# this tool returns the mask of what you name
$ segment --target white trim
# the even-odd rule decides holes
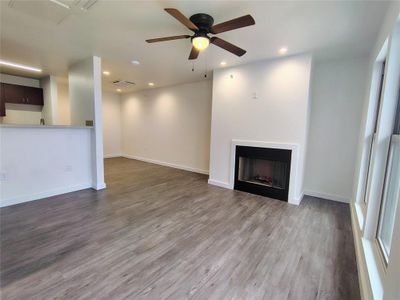
[[[350,203],[350,199],[349,198],[344,196],[319,192],[312,190],[304,190],[304,194],[310,196],[314,197],[321,198],[333,201],[345,203]]]
[[[371,285],[369,279],[367,267],[365,259],[364,252],[362,245],[361,231],[360,231],[358,223],[355,209],[354,204],[351,204],[350,210],[351,212],[351,218],[353,237],[354,241],[356,258],[358,274],[360,293],[362,300],[372,300],[373,298],[371,289]]]
[[[107,188],[106,187],[106,186],[105,182],[101,182],[103,183],[94,183],[92,184],[92,188],[95,190],[99,190]]]
[[[294,202],[296,203],[290,203],[293,204],[299,205],[304,197],[305,193],[301,193],[301,195],[296,197],[294,197]]]
[[[291,150],[291,160],[290,177],[289,186],[288,203],[299,205],[303,197],[303,192],[300,192],[299,195],[294,195],[296,194],[295,189],[298,175],[299,157],[299,145],[294,143],[265,142],[263,141],[239,140],[233,139],[231,142],[231,147],[230,174],[230,181],[229,185],[232,190],[234,186],[234,176],[235,158],[236,146],[244,146],[257,147],[279,149],[284,149]]]
[[[174,168],[192,172],[197,173],[208,175],[210,171],[191,167],[187,166],[180,165],[172,163],[156,160],[142,157],[131,155],[125,154],[120,155],[125,158],[143,161],[146,162],[160,165]]]
[[[208,182],[208,184],[212,185],[217,186],[228,189],[233,189],[229,183],[224,182],[216,180],[209,179]]]
[[[3,199],[0,202],[0,207],[4,207],[22,203],[38,200],[45,198],[54,196],[67,193],[89,188],[93,187],[91,183],[84,183],[86,184],[82,184],[71,186],[58,188],[46,191],[33,194],[25,195]]]
[[[122,157],[123,155],[121,153],[118,153],[114,154],[104,154],[104,157],[105,159],[110,158]]]

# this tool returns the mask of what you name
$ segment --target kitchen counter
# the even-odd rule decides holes
[[[62,128],[71,129],[91,129],[94,127],[92,126],[82,126],[62,125],[39,125],[31,124],[33,125],[27,124],[0,124],[0,128],[54,128],[58,129]]]

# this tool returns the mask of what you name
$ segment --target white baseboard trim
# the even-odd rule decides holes
[[[289,202],[290,204],[299,205],[300,205],[300,204],[304,197],[304,193],[301,193],[298,197],[294,197],[294,203]]]
[[[121,156],[129,159],[133,159],[142,161],[155,164],[174,168],[192,172],[197,173],[208,175],[209,174],[208,170],[204,170],[196,168],[185,166],[167,162],[151,159],[132,155],[124,154],[121,155]]]
[[[359,228],[355,209],[354,204],[350,205],[351,216],[351,220],[353,236],[355,248],[357,266],[359,282],[360,294],[362,300],[373,300],[372,292],[370,288],[370,284],[367,267],[365,259],[365,256],[363,248],[362,243],[361,233]]]
[[[216,180],[210,179],[208,180],[208,184],[224,188],[228,189],[232,189],[232,186],[228,183]]]
[[[346,203],[350,203],[349,199],[346,197],[338,195],[324,193],[311,190],[304,190],[304,194],[309,196],[321,198],[338,202]]]
[[[45,198],[62,194],[76,191],[89,188],[93,188],[91,183],[84,183],[86,184],[81,184],[77,185],[58,188],[34,194],[24,195],[2,199],[0,202],[0,207],[4,207],[22,203],[38,200]]]
[[[121,157],[124,156],[120,153],[116,153],[118,154],[106,154],[102,157],[106,158],[104,159],[109,158]]]
[[[92,186],[93,189],[98,190],[105,189],[106,187],[106,186],[105,182],[101,182],[103,183],[93,183]]]

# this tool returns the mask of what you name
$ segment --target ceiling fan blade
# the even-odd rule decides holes
[[[244,15],[246,16],[239,17],[219,24],[215,25],[211,28],[211,33],[216,34],[236,29],[248,26],[254,25],[255,21],[251,15]]]
[[[197,59],[198,56],[200,51],[194,47],[192,47],[190,54],[188,59],[190,60]]]
[[[166,41],[182,39],[185,39],[190,37],[190,35],[180,35],[176,36],[164,37],[159,38],[147,39],[146,42],[149,43],[159,42]]]
[[[228,51],[238,56],[241,56],[245,54],[246,52],[246,50],[240,48],[224,40],[217,37],[213,37],[209,40],[211,40],[211,43]]]
[[[193,31],[199,30],[199,28],[191,21],[178,10],[173,8],[165,8],[165,11],[175,18],[188,28]]]

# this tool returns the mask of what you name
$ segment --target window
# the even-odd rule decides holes
[[[399,100],[397,106],[394,129],[391,138],[388,161],[386,169],[385,180],[379,216],[379,221],[377,233],[377,238],[384,257],[387,264],[390,252],[394,222],[397,204],[400,196],[400,90],[399,92]]]
[[[364,192],[364,202],[367,203],[368,196],[367,193],[368,179],[370,175],[369,173],[372,155],[372,151],[375,138],[377,130],[379,111],[382,96],[384,77],[385,67],[386,61],[383,61],[382,65],[381,74],[379,78],[379,89],[377,102],[373,121],[374,125],[374,130],[372,136],[371,135],[368,151],[368,160],[367,165],[366,178]]]

